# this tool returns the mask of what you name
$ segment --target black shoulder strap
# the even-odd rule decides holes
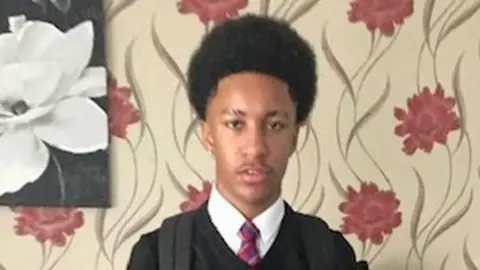
[[[333,259],[335,254],[333,254],[334,248],[334,239],[325,223],[318,219],[300,214],[300,221],[302,237],[305,248],[306,256],[311,270],[334,270],[334,263]]]
[[[158,236],[159,270],[190,270],[191,252],[190,246],[194,220],[192,212],[188,212],[166,218],[159,230]]]

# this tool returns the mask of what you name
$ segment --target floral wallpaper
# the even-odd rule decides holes
[[[474,116],[480,113],[478,86],[480,82],[480,39],[477,28],[480,22],[480,0],[297,0],[228,0],[215,2],[204,0],[159,1],[155,0],[103,0],[106,32],[106,90],[108,98],[108,125],[110,129],[110,153],[112,192],[112,208],[8,206],[1,208],[0,269],[124,269],[132,246],[142,234],[158,227],[165,216],[197,208],[209,195],[213,178],[213,161],[198,141],[197,122],[188,104],[185,91],[185,72],[190,54],[213,24],[250,12],[286,19],[313,45],[318,57],[320,96],[311,119],[302,132],[301,140],[284,179],[283,197],[297,210],[324,218],[332,227],[341,231],[353,246],[358,257],[368,261],[372,269],[433,270],[480,269],[480,233],[478,229],[480,162],[479,155],[480,129]],[[66,9],[70,1],[47,1],[27,0],[51,5]],[[0,188],[12,186],[16,180],[0,175]],[[0,37],[0,71],[6,54]]]

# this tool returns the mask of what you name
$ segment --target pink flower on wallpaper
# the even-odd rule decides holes
[[[239,10],[246,8],[248,4],[248,0],[180,0],[177,4],[177,9],[179,13],[184,14],[195,13],[199,18],[202,23],[207,24],[211,21],[218,23],[222,22],[230,18],[235,17],[239,15]]]
[[[369,240],[375,244],[382,244],[384,236],[392,233],[393,229],[399,227],[402,222],[402,214],[398,210],[400,203],[393,191],[387,190],[379,190],[378,186],[374,183],[369,183],[362,182],[359,192],[348,186],[346,200],[339,205],[339,210],[346,215],[342,220],[341,231],[345,234],[355,234],[363,242]]]
[[[23,207],[18,207],[13,209],[14,213],[16,214],[15,221],[17,222],[14,228],[17,235],[32,235],[38,242],[43,243],[50,241],[53,245],[61,247],[65,245],[67,241],[67,236],[70,236],[74,234],[76,229],[81,228],[84,224],[84,215],[82,211],[70,208]]]
[[[364,22],[369,31],[374,32],[378,29],[383,34],[387,36],[392,36],[395,31],[395,25],[403,24],[405,19],[413,14],[414,5],[413,0],[355,0],[350,3],[351,8],[348,12],[349,21],[353,23]]]
[[[424,87],[420,94],[415,94],[407,100],[407,110],[396,107],[394,110],[394,115],[397,120],[402,122],[395,127],[395,134],[402,137],[407,136],[403,143],[404,145],[403,150],[406,154],[411,155],[415,153],[417,149],[421,149],[427,153],[431,152],[435,142],[446,145],[448,134],[452,131],[456,130],[460,128],[460,121],[456,113],[453,109],[456,103],[454,97],[445,97],[444,89],[439,85],[432,92],[428,87]]]
[[[188,185],[188,189],[187,200],[181,203],[180,206],[181,211],[185,212],[188,211],[192,211],[197,209],[209,198],[212,188],[212,186],[210,182],[205,181],[204,183],[203,181],[203,189],[199,190],[191,185]]]
[[[140,119],[140,113],[138,109],[132,104],[131,99],[131,89],[125,86],[119,87],[115,78],[109,75],[108,84],[108,91],[109,105],[108,112],[110,131],[114,136],[124,139],[127,137],[127,129],[129,125],[137,123]]]

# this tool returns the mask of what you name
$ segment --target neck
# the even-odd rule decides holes
[[[216,186],[219,193],[242,214],[245,218],[251,220],[255,218],[255,217],[259,215],[276,202],[280,196],[280,192],[272,193],[272,196],[268,196],[263,199],[255,201],[253,200],[249,201],[238,197],[232,194],[219,183],[217,181]]]

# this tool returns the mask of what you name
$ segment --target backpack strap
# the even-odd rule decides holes
[[[315,217],[299,214],[301,236],[304,244],[304,249],[309,265],[309,269],[314,270],[334,270],[334,260],[335,254],[333,254],[334,250],[334,240],[326,223]]]
[[[194,223],[194,219],[193,212],[187,212],[164,219],[165,220],[159,230],[158,236],[159,270],[190,270],[191,252],[191,245]]]

